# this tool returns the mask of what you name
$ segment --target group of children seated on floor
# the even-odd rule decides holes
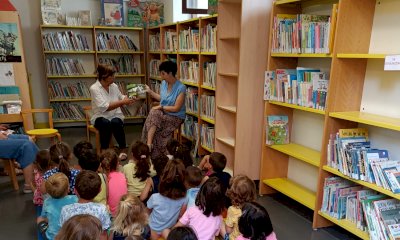
[[[112,149],[105,150],[98,158],[90,142],[82,141],[74,147],[73,152],[80,165],[72,167],[68,164],[72,157],[72,152],[68,145],[62,142],[54,144],[47,150],[42,150],[37,154],[34,173],[34,203],[36,207],[39,239],[55,239],[59,240],[74,239],[160,239],[191,239],[209,240],[219,236],[224,239],[262,239],[272,240],[276,239],[267,211],[256,202],[256,187],[254,182],[243,174],[232,177],[224,171],[226,159],[223,154],[216,152],[204,157],[198,167],[194,167],[189,150],[175,140],[171,140],[167,146],[168,154],[150,160],[150,152],[147,145],[139,141],[132,144],[129,150],[129,162],[122,167],[116,152]]]

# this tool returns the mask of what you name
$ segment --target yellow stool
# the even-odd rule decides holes
[[[53,118],[52,113],[53,115],[53,109],[32,109],[30,110],[25,110],[21,111],[21,116],[22,114],[24,128],[26,132],[26,134],[32,137],[39,138],[52,138],[52,143],[54,143],[53,137],[57,137],[58,141],[61,142],[61,136],[57,129],[54,129],[53,124]],[[27,121],[28,115],[31,115],[35,113],[48,113],[48,116],[49,128],[35,129],[28,129]]]

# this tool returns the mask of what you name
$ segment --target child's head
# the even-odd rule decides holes
[[[187,226],[183,226],[179,227],[176,227],[171,230],[167,238],[167,240],[197,240],[198,238],[195,232],[191,227]]]
[[[75,185],[75,190],[79,198],[86,200],[91,200],[95,198],[100,191],[101,189],[101,180],[98,174],[92,171],[87,170],[83,170],[77,175]]]
[[[150,161],[149,159],[150,155],[150,151],[148,146],[142,142],[138,141],[136,141],[131,147],[131,151],[135,161],[136,165],[136,172],[134,175],[135,178],[139,178],[141,182],[142,181],[146,181],[146,180],[150,175]]]
[[[54,240],[96,240],[100,239],[100,236],[102,232],[102,225],[99,219],[91,215],[87,214],[79,214],[81,215],[76,215],[67,220],[63,225]]]
[[[71,157],[71,151],[70,146],[63,142],[59,142],[57,143],[52,145],[49,150],[50,156],[51,161],[56,164],[57,164],[59,171],[63,173],[69,178],[70,176],[70,172],[69,163],[68,163]]]
[[[252,202],[256,200],[256,188],[255,183],[251,179],[244,175],[238,175],[231,178],[230,183],[230,187],[227,191],[226,195],[231,199],[232,203],[232,205],[240,207],[246,202]]]
[[[177,147],[177,152],[173,154],[174,158],[179,159],[181,160],[185,167],[185,168],[193,165],[193,160],[190,153],[190,149],[184,145],[182,145],[182,144]]]
[[[143,228],[148,222],[148,217],[147,210],[143,203],[139,199],[139,198],[129,193],[122,196],[119,203],[118,212],[116,218],[114,219],[114,223],[113,230],[118,233],[122,234],[124,236],[136,235],[140,235]]]
[[[184,184],[184,180],[185,168],[182,162],[178,159],[172,159],[174,160],[169,160],[160,178],[159,193],[164,196],[173,199],[178,199],[184,197],[186,193],[186,188]]]
[[[198,187],[200,184],[203,178],[202,172],[199,168],[192,166],[190,166],[186,168],[185,181],[187,188],[189,188]]]
[[[57,199],[62,198],[68,194],[69,188],[69,182],[68,178],[65,174],[61,173],[56,173],[49,177],[45,183],[45,187],[48,194],[53,198]]]
[[[86,150],[81,152],[78,159],[78,162],[82,170],[88,170],[96,172],[98,169],[100,165],[100,162],[98,157],[94,150],[88,149]]]
[[[209,216],[212,214],[212,216],[217,216],[221,214],[224,208],[225,204],[225,200],[224,195],[225,195],[224,188],[222,183],[219,179],[215,177],[211,177],[202,185],[198,193],[195,201],[195,205],[199,207],[199,209],[203,211],[204,215]]]
[[[34,164],[36,169],[41,173],[43,174],[43,173],[51,168],[52,164],[51,165],[50,155],[48,150],[41,150],[37,153],[36,158]]]
[[[168,154],[173,155],[174,157],[174,155],[177,151],[178,150],[178,146],[180,145],[179,141],[173,138],[171,138],[167,143],[166,148],[168,152]]]
[[[104,172],[108,174],[117,170],[119,162],[117,153],[112,149],[107,149],[109,150],[104,151],[100,156],[101,165]]]
[[[244,203],[242,210],[242,214],[238,221],[238,225],[240,233],[246,238],[251,239],[264,239],[272,233],[273,229],[271,221],[269,217],[268,213],[264,207],[259,204],[255,202],[248,203]]]
[[[93,150],[93,145],[89,142],[85,140],[83,140],[76,144],[73,148],[73,152],[76,158],[79,160],[82,153],[89,150]]]
[[[169,160],[169,159],[166,155],[162,154],[154,158],[152,162],[153,162],[154,169],[159,177],[160,176],[161,176]]]
[[[209,162],[212,167],[212,170],[215,172],[223,172],[224,168],[225,168],[227,160],[225,156],[221,153],[217,152],[212,152],[214,153],[211,153],[209,158]]]

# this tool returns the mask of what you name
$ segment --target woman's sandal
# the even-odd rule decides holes
[[[24,184],[23,193],[28,194],[33,192],[32,188],[30,184]]]

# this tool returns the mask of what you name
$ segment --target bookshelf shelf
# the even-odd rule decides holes
[[[305,188],[286,178],[275,178],[273,179],[267,179],[263,180],[263,183],[275,189],[276,190],[298,202],[311,209],[314,210],[315,206],[315,204],[316,194],[313,192]]]
[[[56,119],[55,118],[54,123],[71,123],[82,122],[86,122],[86,119],[70,120],[60,120]]]
[[[44,51],[44,54],[93,54],[96,52],[94,51]]]
[[[320,211],[318,211],[318,214],[332,222],[341,227],[352,233],[360,238],[364,240],[369,240],[369,234],[357,228],[355,224],[349,221],[344,219],[340,220],[330,216],[330,215]]]
[[[230,73],[220,72],[218,73],[220,76],[233,77],[237,77],[240,75],[237,73]]]
[[[72,102],[77,101],[75,102],[87,101],[91,101],[91,99],[89,98],[70,98],[68,99],[51,99],[48,101],[53,102]]]
[[[175,55],[179,53],[177,52],[172,52],[166,51],[162,51],[162,54],[175,54]]]
[[[181,81],[183,84],[195,87],[199,87],[199,83],[188,82],[186,81]]]
[[[70,78],[95,78],[98,76],[96,75],[72,75],[64,76],[50,75],[52,76],[47,76],[48,79],[55,79]]]
[[[198,118],[198,114],[194,112],[192,112],[186,111],[186,114],[193,116],[197,118]]]
[[[390,54],[370,54],[350,53],[338,53],[337,56],[337,58],[341,58],[360,59],[383,59],[388,55],[392,55]]]
[[[108,30],[114,30],[119,31],[123,30],[134,31],[142,31],[143,29],[144,28],[132,27],[120,27],[104,26],[96,26],[93,28],[97,29]]]
[[[64,29],[62,28],[71,29],[93,29],[93,26],[75,26],[59,25],[40,25],[41,28],[57,28]]]
[[[22,122],[22,116],[19,114],[0,114],[0,123],[9,123],[18,122]]]
[[[202,145],[201,146],[201,147],[210,153],[214,152],[214,150],[207,147],[208,146]]]
[[[297,3],[302,1],[300,0],[277,0],[276,2],[275,0],[275,5],[279,5],[291,3]]]
[[[178,54],[183,55],[198,55],[201,53],[199,52],[185,52],[179,51]]]
[[[396,199],[399,199],[400,201],[400,194],[396,194],[389,190],[385,189],[382,187],[378,186],[375,184],[359,180],[354,179],[347,176],[343,174],[339,171],[338,170],[331,167],[325,165],[322,169],[333,174],[337,176],[339,176],[348,180],[356,183],[360,185],[365,186],[376,191],[384,194]]]
[[[212,87],[203,85],[201,85],[201,88],[213,91],[216,91],[216,89]]]
[[[330,54],[323,54],[313,53],[315,54],[309,53],[310,54],[304,53],[271,53],[271,57],[285,57],[302,58],[332,58],[332,55]]]
[[[155,77],[151,76],[148,78],[155,80],[161,81],[163,80],[159,77]]]
[[[163,52],[159,51],[148,51],[149,54],[160,54]]]
[[[215,52],[201,52],[200,55],[217,55],[217,53]]]
[[[206,122],[211,124],[215,124],[215,120],[213,119],[208,118],[203,116],[201,116],[201,119]]]
[[[182,137],[190,141],[193,141],[193,138],[190,137],[183,134],[181,134]]]
[[[120,51],[112,50],[109,50],[105,51],[98,51],[97,54],[144,54],[144,52],[142,51]]]
[[[236,114],[237,110],[238,109],[234,106],[217,106],[218,109],[222,110],[227,112],[234,113]]]
[[[307,107],[300,106],[293,104],[286,103],[282,102],[274,101],[269,101],[269,103],[276,105],[282,106],[290,108],[297,109],[303,111],[314,113],[318,114],[325,115],[325,111],[323,110],[316,109]]]
[[[317,151],[301,145],[293,143],[289,143],[291,144],[277,145],[270,145],[272,146],[266,145],[271,148],[300,160],[314,166],[319,167],[320,165],[320,161],[321,153]]]
[[[118,78],[126,78],[141,77],[145,77],[145,74],[116,74],[115,77]]]
[[[229,138],[217,137],[216,139],[222,143],[226,145],[234,148],[235,146],[235,139],[231,138]]]
[[[352,112],[333,112],[329,113],[329,116],[335,118],[351,121],[365,124],[382,128],[391,129],[391,130],[400,131],[400,118],[393,118],[380,115],[373,114],[362,112],[354,111],[350,111]]]

